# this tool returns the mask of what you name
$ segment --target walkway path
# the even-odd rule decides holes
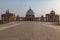
[[[60,27],[59,26],[55,26],[50,23],[42,22],[19,22],[13,25],[16,25],[13,27],[9,26],[9,28],[2,30],[0,30],[0,40],[60,40]],[[17,24],[18,24],[18,25],[17,26]],[[8,27],[8,26],[7,25],[7,27]],[[10,29],[10,27],[11,27],[11,28]]]

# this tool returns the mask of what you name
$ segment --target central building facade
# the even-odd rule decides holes
[[[41,21],[39,19],[41,18],[39,17],[35,17],[35,15],[34,11],[30,8],[29,9],[26,13],[25,17],[16,17],[16,20],[25,21]]]

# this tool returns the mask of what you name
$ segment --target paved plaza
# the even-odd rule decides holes
[[[38,22],[30,21],[27,21],[23,22],[13,22],[8,24],[2,25],[4,26],[0,25],[0,40],[60,40],[60,27],[55,25],[52,25],[52,23],[44,22]]]

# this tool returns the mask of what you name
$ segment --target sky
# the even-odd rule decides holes
[[[9,9],[11,13],[13,13],[20,16],[21,17],[25,17],[27,11],[31,6],[31,8],[34,12],[36,17],[40,17],[42,15],[49,14],[51,10],[53,10],[57,13],[55,14],[59,14],[60,16],[60,0],[0,0],[0,17],[1,19],[1,14],[5,14],[3,13],[7,12],[5,11]]]

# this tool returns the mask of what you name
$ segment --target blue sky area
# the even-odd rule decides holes
[[[0,0],[0,16],[1,18],[1,14],[5,13],[5,12],[8,8],[10,11],[11,12],[15,14],[21,16],[19,17],[23,16],[21,17],[25,16],[27,10],[31,7],[31,9],[35,12],[35,16],[38,17],[42,15],[44,15],[50,12],[52,9],[55,10],[56,14],[59,14],[60,16],[60,0]]]

